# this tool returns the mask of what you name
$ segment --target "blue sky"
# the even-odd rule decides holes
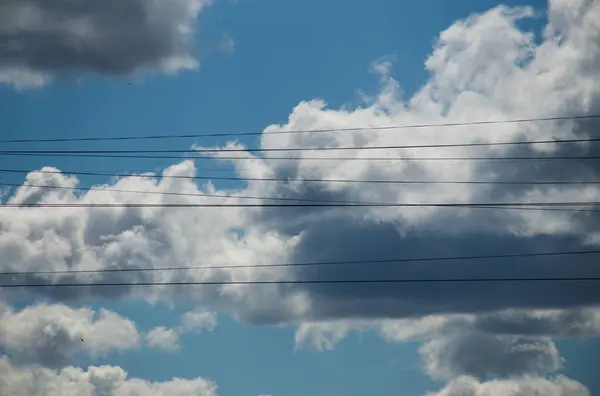
[[[310,1],[292,5],[275,1],[218,2],[199,15],[201,29],[196,34],[194,51],[202,57],[200,69],[182,73],[173,78],[156,76],[144,79],[134,76],[115,79],[94,75],[67,79],[38,90],[17,93],[7,85],[0,87],[0,100],[3,105],[0,121],[6,128],[7,139],[46,136],[76,137],[81,136],[258,132],[271,124],[285,122],[291,109],[301,101],[316,98],[324,99],[332,108],[360,104],[360,93],[375,94],[378,89],[378,77],[369,71],[373,63],[383,59],[391,59],[394,63],[393,74],[399,81],[405,97],[410,97],[428,78],[423,66],[439,33],[457,20],[502,4],[513,6],[531,5],[543,11],[545,1],[461,1],[460,7],[443,1],[401,2],[378,0],[367,5],[359,2],[328,2]],[[61,158],[22,159],[12,157],[3,160],[12,167],[29,169],[46,165],[59,166],[66,170],[98,170],[120,172],[137,172],[164,168],[175,160],[113,160],[108,168],[103,159],[86,158],[84,162]],[[136,141],[119,145],[123,149],[176,149],[196,143],[208,146],[225,143],[224,138],[217,140]],[[235,39],[235,51],[233,55],[218,50],[224,34]],[[76,143],[77,148],[111,149],[111,143]],[[257,139],[241,138],[242,143],[255,147]],[[201,164],[213,170],[217,165],[204,160]],[[101,177],[89,182],[101,182]]]
[[[331,109],[362,107],[361,92],[376,97],[391,79],[397,81],[402,91],[398,100],[412,98],[431,78],[424,66],[440,33],[457,21],[498,6],[500,2],[489,0],[463,0],[455,3],[442,0],[403,1],[375,0],[369,2],[347,1],[321,1],[285,2],[273,0],[218,1],[200,12],[191,52],[201,63],[197,69],[168,74],[114,76],[109,73],[88,72],[59,75],[43,86],[20,90],[9,84],[0,85],[0,122],[3,140],[168,134],[260,132],[270,124],[285,124],[299,102],[322,98]],[[448,380],[435,380],[427,372],[419,351],[425,342],[419,339],[391,343],[374,330],[350,332],[330,352],[296,347],[294,340],[300,321],[279,326],[231,317],[237,309],[202,300],[200,305],[218,313],[218,324],[214,330],[182,334],[178,352],[142,347],[134,350],[112,351],[100,358],[81,353],[67,363],[80,367],[107,365],[120,366],[131,376],[157,382],[180,378],[204,377],[215,381],[220,395],[324,396],[329,395],[423,395],[443,388]],[[105,308],[133,321],[141,335],[156,326],[177,327],[182,315],[196,306],[193,301],[151,305],[137,298],[103,298],[95,296],[72,300],[55,297],[47,301],[78,307]],[[65,171],[139,172],[163,170],[179,160],[135,159],[52,158],[28,157],[2,157],[2,168],[32,170],[51,165]],[[600,364],[597,341],[561,340],[556,342],[566,363],[558,372],[585,384],[592,394],[600,393],[600,385],[589,367]],[[2,146],[29,149],[184,149],[196,142],[204,146],[223,146],[226,138],[117,142],[76,142]],[[539,34],[547,22],[545,14],[517,25]],[[502,1],[508,7],[528,5],[541,12],[548,8],[547,1]],[[231,168],[211,161],[197,161],[196,168],[221,166],[224,171],[208,173],[221,176],[236,176]],[[371,71],[373,65],[390,60],[392,73],[383,77]],[[31,295],[24,299],[8,300],[14,309],[24,308],[39,296]],[[1,183],[23,183],[23,174],[2,173]],[[111,183],[110,178],[80,177],[81,184]],[[230,37],[235,44],[231,52],[219,49],[224,37]],[[259,139],[243,137],[238,141],[248,147],[259,147]],[[217,188],[242,188],[243,184],[214,182]],[[301,251],[294,258],[305,257]],[[379,254],[375,246],[372,256]]]

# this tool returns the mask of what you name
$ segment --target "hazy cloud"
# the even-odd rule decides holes
[[[201,308],[196,309],[191,311],[186,312],[183,316],[181,322],[180,328],[182,332],[199,331],[204,330],[212,331],[216,328],[217,324],[217,316],[215,312],[207,311]]]

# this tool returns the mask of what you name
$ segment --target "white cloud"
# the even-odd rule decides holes
[[[207,311],[201,308],[197,308],[196,310],[189,311],[184,314],[182,318],[182,322],[180,327],[181,331],[187,332],[194,331],[200,331],[204,329],[212,331],[216,328],[217,324],[217,316],[215,312]]]
[[[8,358],[0,356],[0,394],[15,396],[132,396],[136,395],[159,396],[216,396],[216,384],[202,378],[197,378],[188,380],[176,378],[166,382],[152,382],[135,378],[129,378],[126,372],[120,367],[108,366],[90,366],[85,370],[75,367],[65,367],[58,371],[47,369],[36,365],[24,366],[13,365]]]
[[[358,321],[342,320],[344,321],[308,323],[301,323],[295,334],[295,347],[300,348],[308,345],[314,347],[317,351],[333,350],[338,342],[345,338],[351,331],[358,331],[368,328],[368,324]]]
[[[180,336],[189,332],[199,332],[203,330],[212,331],[217,327],[217,315],[215,312],[207,311],[201,308],[197,308],[187,312],[182,316],[180,325],[175,328],[168,328],[163,326],[159,326],[152,329],[147,333],[146,338],[148,346],[158,349],[174,352],[180,350]]]
[[[203,330],[212,331],[217,327],[217,316],[215,312],[207,311],[201,308],[197,308],[187,312],[182,316],[180,325],[175,328],[168,328],[163,326],[159,326],[152,329],[147,333],[146,338],[148,346],[152,348],[161,349],[172,352],[180,350],[180,336],[189,332],[199,332]]]
[[[78,353],[84,353],[94,357],[102,356],[113,350],[127,350],[139,347],[139,335],[133,322],[113,312],[103,309],[96,312],[87,308],[74,309],[62,304],[38,304],[16,311],[6,306],[0,311],[0,348],[9,353],[15,361],[39,363],[51,367],[56,367],[64,364]]]
[[[256,209],[92,208],[0,210],[0,268],[5,271],[68,270],[178,266],[236,265],[459,255],[529,252],[552,249],[574,250],[594,242],[600,226],[595,215],[570,213],[399,207],[352,209]],[[302,134],[267,134],[279,131],[523,118],[600,113],[600,2],[553,0],[549,3],[549,23],[539,44],[531,33],[518,29],[520,20],[533,14],[531,9],[499,7],[458,22],[442,33],[425,65],[431,76],[425,85],[405,102],[398,94],[402,85],[390,77],[390,63],[376,65],[383,85],[377,97],[359,108],[330,109],[321,99],[301,102],[292,111],[286,123],[267,127],[260,141],[261,147],[291,148],[404,145],[510,141],[599,136],[596,122],[517,123],[458,128]],[[158,288],[123,287],[109,292],[112,297],[173,301],[183,297],[203,307],[255,323],[301,323],[295,342],[330,349],[351,330],[376,330],[389,340],[422,340],[431,374],[447,378],[459,375],[516,375],[518,370],[544,374],[559,368],[559,359],[550,337],[588,337],[597,335],[598,319],[588,308],[600,304],[594,283],[561,283],[458,285],[329,285],[283,285]],[[19,188],[10,202],[132,203],[239,203],[243,195],[355,200],[405,203],[454,202],[600,200],[598,186],[535,186],[427,184],[398,186],[300,182],[285,184],[249,182],[247,187],[227,191],[181,179],[149,178],[124,178],[106,185],[111,188],[190,193],[229,193],[229,198],[180,197],[93,191],[80,195],[29,187]],[[509,146],[391,150],[385,154],[406,159],[398,162],[310,159],[316,154],[300,152],[301,161],[273,161],[274,152],[254,161],[233,161],[242,177],[334,178],[448,181],[564,180],[577,181],[597,179],[600,171],[595,163],[542,161],[535,164],[512,161],[421,162],[414,157],[597,154],[596,145],[541,145],[528,147]],[[404,263],[400,266],[365,265],[353,267],[267,268],[144,273],[67,275],[61,277],[33,276],[26,280],[45,282],[301,280],[355,278],[413,278],[493,276],[598,276],[597,259],[590,255],[573,260],[564,257],[495,261],[464,261],[448,263]],[[70,291],[37,289],[59,298],[109,295],[106,289],[89,287]],[[464,334],[474,334],[499,360],[490,359],[479,366],[482,357],[466,348]],[[76,178],[30,174],[26,181],[61,186],[76,186]],[[197,169],[189,160],[163,170],[166,176],[193,176]],[[470,383],[471,394],[492,394],[501,382]],[[539,379],[535,386],[563,389],[566,384]],[[357,150],[343,155],[356,158],[369,155]],[[515,393],[534,385],[518,383]],[[242,147],[233,141],[226,147]]]
[[[559,376],[553,379],[547,379],[535,377],[527,377],[522,379],[481,382],[471,377],[460,377],[450,382],[442,391],[429,393],[428,396],[589,396],[590,394],[586,387],[578,382],[563,376]]]
[[[147,341],[149,347],[173,352],[180,350],[179,339],[179,334],[173,329],[168,329],[165,327],[160,326],[152,329],[148,332],[146,337]]]

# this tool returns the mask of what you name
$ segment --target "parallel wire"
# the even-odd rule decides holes
[[[145,150],[138,149],[118,150],[1,150],[0,154],[19,154],[28,155],[51,154],[127,154],[140,153],[144,154],[161,153],[195,154],[208,153],[249,152],[285,152],[290,151],[294,152],[317,151],[350,151],[373,150],[417,149],[430,148],[482,147],[537,144],[556,144],[592,142],[600,142],[600,138],[586,138],[584,139],[544,140],[530,141],[490,142],[466,143],[432,144],[422,145],[401,145],[367,146],[323,147],[303,148],[299,147],[289,148],[232,148],[210,149],[203,148],[193,149],[179,149]]]
[[[312,284],[435,283],[510,282],[528,282],[569,281],[578,282],[599,281],[600,277],[557,277],[555,278],[469,278],[435,279],[307,280],[281,281],[227,281],[173,282],[100,283],[24,284],[0,284],[0,288],[89,287],[151,286],[217,285],[275,285]],[[285,151],[314,151],[390,149],[448,147],[460,147],[549,143],[584,142],[600,141],[600,139],[572,139],[563,141],[476,143],[411,146],[384,146],[352,148],[348,147],[299,149],[276,149],[163,150],[159,151],[142,150],[16,151],[1,151],[0,155],[73,156],[112,158],[183,158],[171,156],[131,156],[95,155],[103,153],[199,153]],[[163,135],[115,137],[4,140],[0,143],[47,142],[159,139],[197,137],[238,136],[319,132],[404,129],[409,128],[444,127],[467,125],[481,125],[501,123],[512,123],[600,118],[600,114],[591,116],[561,117],[496,121],[482,121],[467,123],[425,124],[379,127],[331,129],[298,131],[282,131],[267,133],[184,135]],[[470,157],[354,158],[344,158],[270,157],[265,159],[282,160],[367,160],[452,161],[508,160],[595,160],[600,158],[593,156],[556,156],[554,157]],[[280,207],[333,206],[325,204],[310,205],[270,204],[253,205],[193,204],[34,204],[30,205],[14,204],[2,204],[1,207],[222,207],[230,206],[243,207]],[[546,202],[541,203],[445,204],[393,204],[349,203],[342,206],[410,206],[421,207],[425,206],[480,207],[505,207],[509,205],[532,206],[557,206],[598,205],[598,202]],[[597,184],[597,181],[583,182],[445,182],[371,180],[372,181],[348,180],[318,180],[302,179],[302,181],[368,183],[438,184]],[[359,263],[373,263],[419,261],[460,260],[495,258],[543,256],[552,255],[600,253],[600,251],[587,251],[583,252],[565,252],[512,255],[448,257],[444,258],[426,258],[368,261]],[[0,275],[22,275],[60,273],[123,272],[156,271],[192,269],[188,267],[182,268],[171,267],[159,269],[115,269],[50,272],[49,271],[22,273],[0,273]],[[340,265],[360,262],[331,262],[325,263],[275,264],[266,265],[201,267],[195,269],[293,266]],[[218,155],[217,159],[251,160],[256,158],[223,157]],[[203,179],[239,180],[240,178],[201,177],[193,177]],[[240,180],[290,181],[290,179],[246,179]],[[197,159],[212,159],[205,157],[183,157]],[[112,175],[130,177],[131,175]]]
[[[413,262],[428,262],[447,261],[470,260],[485,260],[496,259],[562,256],[583,255],[600,254],[600,250],[587,250],[585,251],[572,251],[528,253],[485,255],[434,257],[400,258],[395,259],[375,260],[339,261],[316,262],[289,263],[234,265],[203,266],[187,267],[167,267],[157,268],[153,267],[141,268],[110,268],[90,270],[74,270],[40,271],[0,272],[0,276],[20,276],[43,275],[87,274],[98,273],[124,273],[175,271],[203,270],[220,269],[240,269],[263,268],[306,267],[320,266],[318,267],[333,266],[366,265],[379,264],[395,264]]]
[[[460,208],[483,207],[511,207],[515,206],[554,207],[596,206],[600,205],[600,201],[586,201],[582,202],[515,202],[483,203],[407,203],[373,204],[360,203],[354,204],[322,204],[318,203],[312,204],[215,204],[169,203],[81,203],[77,204],[73,203],[36,203],[32,204],[22,203],[8,203],[0,204],[0,209],[7,208],[301,208],[320,208],[327,207],[344,208],[367,207],[445,207]]]
[[[148,191],[140,190],[114,189],[100,187],[96,188],[92,187],[83,188],[75,187],[28,184],[4,183],[0,183],[0,186],[15,187],[29,187],[49,189],[72,190],[85,191],[111,192],[145,194],[171,196],[201,197],[206,198],[221,198],[240,199],[257,200],[280,201],[303,202],[326,203],[333,204],[326,206],[337,207],[339,203],[340,205],[356,204],[378,206],[393,206],[398,205],[394,203],[363,201],[332,200],[324,199],[293,198],[281,197],[245,196],[235,196],[220,194],[186,193]],[[569,212],[586,212],[599,213],[600,209],[592,209],[583,207],[571,208],[530,207],[488,206],[466,207],[466,208],[479,209],[492,209],[507,210],[530,211],[546,211]],[[306,205],[310,207],[315,205]]]
[[[201,285],[208,286],[245,285],[290,285],[323,284],[403,284],[412,283],[416,284],[435,283],[503,283],[508,282],[512,283],[517,282],[593,282],[600,281],[600,277],[533,277],[529,278],[453,278],[431,279],[368,279],[346,280],[310,280],[276,281],[202,281],[168,282],[146,282],[124,283],[69,283],[47,284],[42,283],[34,284],[0,284],[0,288],[61,288],[84,287],[104,287],[159,286],[197,286]]]
[[[499,157],[482,156],[478,157],[385,157],[283,157],[258,157],[224,156],[219,155],[215,156],[156,155],[128,155],[98,154],[45,153],[31,154],[12,152],[1,152],[0,156],[17,156],[60,157],[95,158],[148,159],[209,160],[228,160],[249,161],[264,160],[303,161],[308,160],[331,161],[466,161],[548,161],[599,160],[600,156],[554,156],[542,157],[538,156],[530,157],[525,156]]]
[[[410,180],[378,180],[368,179],[364,180],[356,179],[321,179],[299,178],[263,178],[224,176],[197,176],[175,175],[153,176],[141,174],[132,174],[88,171],[90,172],[74,171],[30,170],[17,169],[0,169],[0,173],[16,173],[27,174],[31,173],[46,174],[62,174],[67,175],[90,176],[124,177],[143,178],[155,178],[197,180],[247,181],[281,182],[285,183],[294,182],[323,183],[384,184],[420,184],[429,185],[444,184],[453,185],[457,184],[476,185],[591,185],[600,184],[600,180],[576,181],[477,181],[464,180],[462,181]]]
[[[443,123],[409,124],[390,126],[375,126],[344,128],[315,129],[309,130],[299,130],[264,132],[219,133],[203,134],[186,134],[131,136],[113,136],[111,137],[103,136],[76,138],[57,138],[35,139],[18,139],[0,140],[0,143],[26,143],[59,142],[94,141],[137,140],[168,139],[183,138],[223,137],[232,136],[252,136],[309,133],[344,132],[361,131],[376,131],[410,129],[431,128],[445,128],[447,127],[504,124],[556,121],[595,119],[600,118],[600,114],[596,115],[564,116],[537,118],[527,118],[507,120],[497,120]]]

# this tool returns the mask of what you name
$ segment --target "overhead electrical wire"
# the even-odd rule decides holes
[[[181,179],[188,180],[207,180],[240,181],[281,182],[285,183],[294,182],[321,183],[340,183],[363,184],[411,184],[416,185],[420,184],[429,185],[443,184],[454,185],[458,184],[475,185],[585,185],[593,185],[600,184],[600,180],[574,181],[538,181],[534,180],[530,181],[503,181],[451,180],[381,180],[367,179],[363,180],[357,179],[322,179],[300,178],[264,178],[225,176],[213,176],[209,175],[203,176],[171,175],[167,175],[161,176],[157,175],[116,173],[89,171],[70,171],[36,170],[12,169],[0,169],[0,173],[16,173],[27,174],[31,173],[46,174],[76,175],[79,176],[97,176],[118,177],[149,178]]]
[[[304,130],[295,130],[264,132],[213,133],[207,134],[170,134],[135,136],[103,136],[71,138],[17,139],[10,139],[0,140],[0,143],[23,143],[97,141],[134,140],[142,140],[165,139],[188,138],[220,137],[235,136],[239,137],[246,136],[313,133],[342,132],[348,132],[368,130],[373,131],[431,128],[441,128],[461,126],[469,126],[503,124],[577,120],[596,119],[600,118],[600,114],[596,115],[560,116],[553,117],[512,119],[462,122],[430,123],[418,124],[409,124],[390,126],[372,126],[345,128],[335,128]]]
[[[336,207],[338,203],[342,205],[351,204],[369,204],[375,206],[397,205],[394,203],[363,201],[331,200],[325,199],[292,198],[286,197],[244,196],[234,196],[222,194],[186,193],[137,190],[117,189],[98,187],[99,188],[89,187],[85,188],[75,187],[44,185],[30,184],[0,183],[0,186],[17,187],[29,187],[50,189],[108,192],[144,194],[168,196],[203,197],[204,198],[222,198],[239,199],[258,200],[300,202],[326,203],[333,204],[326,206]],[[575,207],[571,208],[559,207],[541,207],[479,206],[475,206],[474,209],[497,209],[508,210],[531,211],[546,211],[569,212],[591,212],[596,213],[600,212],[600,208],[596,209],[583,207]]]
[[[2,152],[0,156],[15,156],[60,157],[94,158],[131,159],[162,159],[193,160],[230,160],[247,161],[266,160],[303,161],[309,160],[330,161],[435,161],[538,161],[544,161],[599,160],[600,156],[549,156],[545,157],[539,156],[530,156],[494,157],[489,156],[469,157],[378,157],[273,157],[269,156],[267,157],[215,156],[194,156],[160,155],[128,155],[98,154],[72,154],[66,153],[62,154],[46,153],[33,154],[9,152]]]
[[[206,286],[249,285],[296,285],[319,284],[406,284],[445,283],[504,283],[508,282],[512,283],[517,282],[593,282],[600,281],[600,277],[532,277],[528,278],[518,277],[511,278],[456,278],[422,279],[366,279],[344,280],[295,280],[285,281],[281,280],[275,281],[202,281],[158,282],[114,283],[66,283],[48,284],[44,283],[32,284],[0,284],[0,288],[62,288],[85,287],[130,287],[159,286],[198,286],[202,285]]]
[[[310,204],[216,204],[207,203],[205,204],[181,203],[34,203],[30,204],[26,203],[8,203],[0,204],[0,210],[4,208],[300,208],[318,208],[329,207],[342,208],[365,207],[446,207],[460,208],[483,207],[511,207],[515,206],[534,207],[557,207],[596,206],[600,205],[600,201],[587,201],[583,202],[502,202],[496,203],[492,202],[488,203],[406,203],[372,204],[361,203],[351,204],[322,204],[318,203]]]
[[[404,160],[409,161],[461,161],[598,160],[599,156],[500,157],[345,157],[324,157],[320,158],[300,157],[265,157],[261,158],[212,156],[120,155],[115,154],[155,153],[216,154],[231,152],[310,151],[377,150],[540,144],[598,142],[599,138],[581,139],[480,143],[463,143],[430,145],[298,148],[163,150],[30,150],[0,151],[0,156],[33,156],[103,158],[150,158],[260,160],[353,160],[376,161]],[[309,204],[252,204],[130,203],[92,203],[88,204],[58,203],[21,204],[1,203],[0,208],[69,208],[73,207],[202,208],[249,207],[465,207],[546,210],[563,210],[570,206],[598,206],[600,202],[536,202],[466,203],[381,203],[260,197],[237,197],[225,196],[230,198],[313,202]],[[0,284],[0,288],[42,288],[87,287],[230,285],[284,285],[307,284],[375,284],[517,282],[580,282],[599,281],[600,277],[555,277],[551,278],[529,277],[507,278],[449,278],[427,279],[335,279],[252,281],[191,281],[167,282],[22,284],[15,283]],[[434,261],[463,260],[588,254],[596,254],[600,251],[574,251],[568,252],[554,252],[471,256],[407,258],[388,260],[348,261],[308,263],[296,263],[191,267],[143,268],[53,271],[0,272],[0,275],[23,276],[27,275],[162,271],[216,269],[317,266]],[[165,135],[3,140],[1,143],[63,142],[216,137],[221,136],[254,136],[276,134],[308,133],[441,127],[587,119],[600,119],[600,115],[559,117],[435,124],[422,124],[357,128],[352,128],[224,134]],[[166,176],[115,174],[95,172],[55,172],[35,171],[41,173],[53,173],[96,176],[177,178],[209,180],[292,182],[294,181],[344,183],[425,184],[499,184],[522,185],[569,185],[600,184],[600,181],[440,181],[316,179],[250,178],[206,176]],[[98,191],[127,192],[131,193],[218,197],[214,194],[198,194],[109,189],[102,188]],[[5,186],[20,187],[61,188],[75,190],[95,190],[61,186],[11,185],[0,183]],[[0,169],[1,173],[31,173],[32,171]],[[587,210],[582,208],[565,210]]]
[[[418,149],[433,148],[487,147],[517,145],[542,144],[555,144],[600,142],[600,138],[584,138],[580,139],[545,140],[529,141],[489,142],[454,143],[440,144],[414,145],[353,146],[333,147],[321,147],[305,148],[301,147],[283,148],[230,148],[208,149],[204,148],[192,149],[173,149],[151,150],[144,149],[94,150],[1,150],[0,154],[18,154],[29,155],[52,154],[132,154],[136,153],[145,154],[155,154],[160,153],[183,154],[220,153],[239,152],[285,152],[290,151],[294,152],[317,151],[351,151],[374,150]]]
[[[433,257],[398,258],[394,259],[375,260],[338,261],[316,262],[286,263],[233,265],[201,266],[187,267],[172,267],[122,268],[109,268],[89,270],[66,270],[44,271],[30,271],[0,272],[0,276],[21,276],[44,275],[68,275],[85,274],[108,273],[126,273],[199,270],[226,269],[278,268],[294,267],[315,267],[361,265],[388,264],[396,264],[414,262],[428,262],[469,260],[487,260],[498,259],[543,257],[585,255],[600,254],[600,250],[586,250],[584,251],[569,251],[526,253],[483,255],[459,256]]]

